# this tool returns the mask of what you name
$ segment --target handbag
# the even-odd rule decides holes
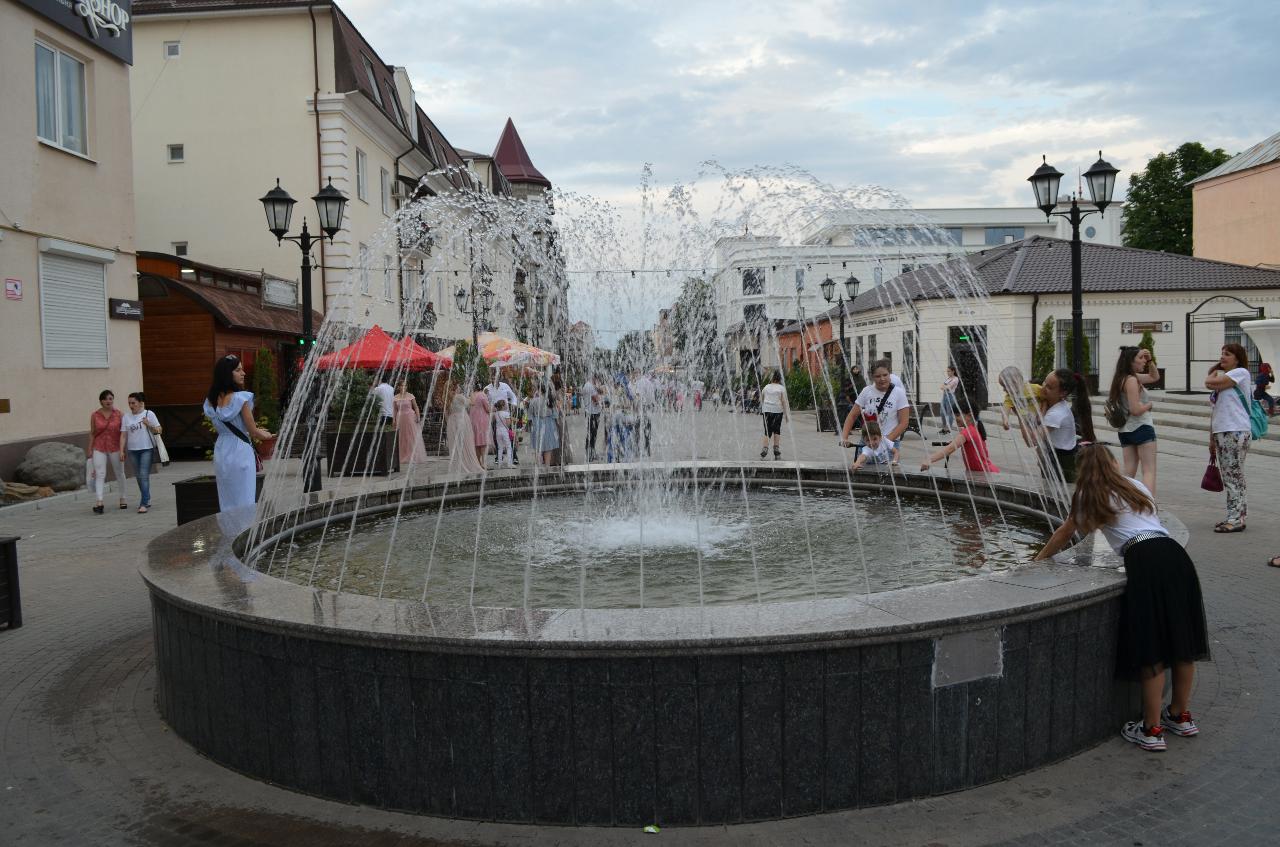
[[[1269,430],[1269,421],[1265,410],[1260,402],[1255,399],[1245,397],[1239,386],[1235,384],[1234,388],[1243,406],[1249,414],[1251,437],[1255,440],[1263,438]]]
[[[1224,488],[1220,472],[1215,461],[1211,460],[1202,478],[1200,486],[1204,490],[1212,492],[1222,492]]]
[[[170,457],[165,444],[161,435],[154,432],[155,431],[147,430],[150,434],[154,450],[161,466],[166,468],[170,463]]]

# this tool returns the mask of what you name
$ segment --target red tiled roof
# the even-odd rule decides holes
[[[493,154],[494,159],[501,173],[512,183],[529,183],[551,188],[551,183],[534,165],[510,117],[507,122]]]
[[[203,306],[224,326],[234,329],[244,329],[288,335],[296,335],[302,332],[301,311],[262,306],[259,293],[224,289],[199,283],[194,283],[150,273],[142,273],[138,277],[158,282],[194,300]],[[313,311],[313,327],[318,328],[323,321],[323,316]]]

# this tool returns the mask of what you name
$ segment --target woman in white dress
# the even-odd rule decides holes
[[[449,439],[450,473],[479,473],[484,471],[484,466],[477,460],[474,434],[466,398],[464,391],[457,391],[450,402],[450,412],[446,422],[446,431]]]
[[[257,427],[253,415],[253,393],[243,390],[245,374],[241,360],[236,355],[226,355],[215,365],[212,382],[202,410],[217,434],[214,450],[214,466],[220,511],[242,506],[252,506],[256,501],[256,461],[252,439],[266,440],[273,437],[272,433]]]

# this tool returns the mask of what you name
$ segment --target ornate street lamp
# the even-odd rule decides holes
[[[845,368],[848,369],[847,343],[845,333],[845,299],[843,294],[837,298],[837,304],[839,315],[839,332],[841,356],[845,363]],[[848,296],[848,302],[851,303],[857,298],[860,281],[852,273],[845,281],[845,292]],[[835,291],[835,281],[828,276],[820,286],[824,299],[831,304]]]
[[[1111,202],[1118,170],[1103,159],[1099,150],[1099,158],[1084,175],[1095,209],[1081,210],[1077,196],[1073,194],[1067,211],[1055,212],[1059,185],[1063,175],[1047,163],[1047,157],[1042,157],[1042,165],[1029,177],[1038,208],[1046,214],[1046,218],[1057,216],[1066,218],[1072,226],[1071,250],[1072,274],[1072,371],[1085,376],[1085,364],[1083,360],[1083,308],[1080,222],[1089,215],[1095,212],[1105,217],[1105,209]]]

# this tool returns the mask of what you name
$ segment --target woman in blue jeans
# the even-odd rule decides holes
[[[121,427],[122,436],[121,455],[122,461],[127,453],[131,457],[140,492],[141,503],[137,511],[141,514],[147,513],[151,506],[149,478],[155,448],[154,435],[160,434],[161,428],[156,415],[145,408],[145,396],[143,392],[133,392],[128,397],[129,411],[122,416]]]

